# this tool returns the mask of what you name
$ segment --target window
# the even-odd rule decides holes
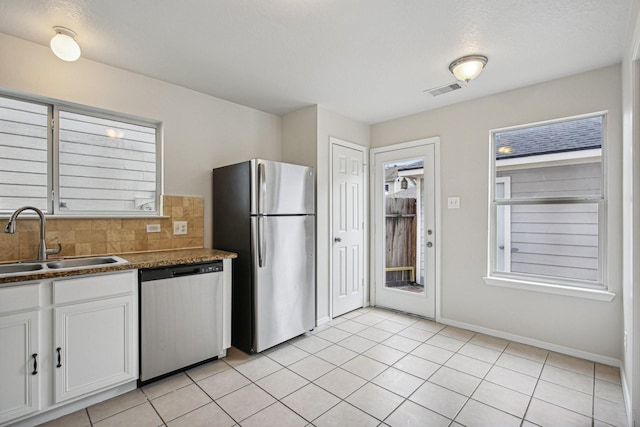
[[[22,206],[34,206],[50,214],[73,215],[146,215],[158,213],[158,198],[160,193],[159,124],[130,119],[122,116],[64,105],[48,104],[0,96],[0,212],[10,212]]]
[[[603,246],[605,209],[602,152],[607,116],[602,113],[513,128],[492,131],[492,174],[489,277],[524,281],[529,283],[566,286],[604,291],[603,270]]]

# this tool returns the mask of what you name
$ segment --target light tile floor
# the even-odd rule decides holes
[[[365,308],[348,313],[313,331],[258,355],[249,356],[232,348],[226,358],[187,371],[51,422],[45,426],[170,426],[332,426],[524,426],[626,426],[624,405],[619,372],[616,368],[376,308]]]

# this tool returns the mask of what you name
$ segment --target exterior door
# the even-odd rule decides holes
[[[354,147],[351,143],[347,146],[340,143],[332,143],[332,274],[332,316],[335,317],[364,306],[364,298],[365,272],[364,266],[365,248],[365,220],[364,213],[365,197],[364,148]]]
[[[435,153],[435,138],[372,150],[373,231],[372,236],[374,253],[372,275],[374,291],[373,300],[375,305],[435,319],[436,301],[436,247],[437,243],[435,196],[436,192]]]

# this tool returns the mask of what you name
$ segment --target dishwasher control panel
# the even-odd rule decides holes
[[[218,264],[214,264],[214,265],[209,264],[204,267],[201,268],[201,273],[206,273],[219,272],[223,271],[223,267],[222,263]]]
[[[184,276],[188,276],[221,272],[223,271],[223,261],[221,260],[196,264],[189,264],[143,269],[139,269],[139,278],[141,282],[171,278],[176,278]]]

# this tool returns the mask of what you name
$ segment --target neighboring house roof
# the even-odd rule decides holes
[[[424,160],[418,160],[413,162],[407,163],[397,164],[391,167],[385,169],[385,182],[393,181],[398,178],[398,172],[403,171],[418,169],[422,169],[424,166]]]
[[[573,151],[602,148],[602,116],[574,120],[526,128],[495,133],[496,155],[497,160]]]
[[[422,169],[424,165],[424,164],[423,160],[418,160],[413,162],[400,165],[398,165],[398,171],[403,171],[417,169]]]
[[[385,169],[385,182],[395,181],[396,178],[397,180],[398,174],[398,168],[399,167],[395,166],[390,168]]]
[[[417,187],[414,186],[398,192],[386,195],[388,196],[386,197],[393,198],[407,198],[416,199],[417,197]]]

